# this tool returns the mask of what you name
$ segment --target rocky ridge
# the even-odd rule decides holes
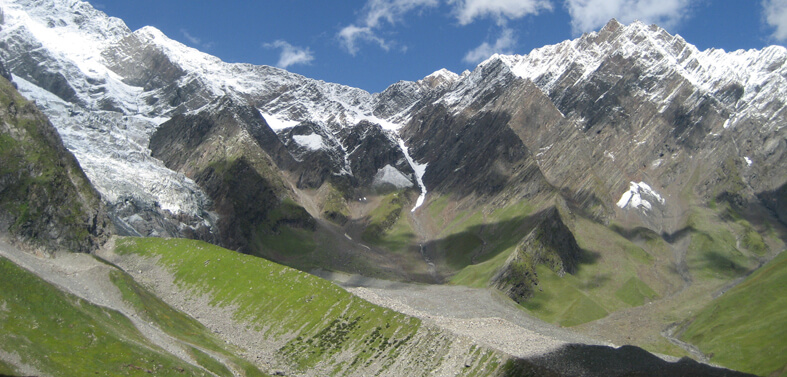
[[[381,125],[385,131],[401,130],[406,145],[413,145],[415,161],[431,164],[425,175],[426,188],[449,184],[450,177],[432,176],[446,173],[443,163],[421,149],[432,129],[415,137],[413,129],[423,116],[431,116],[443,106],[452,114],[492,110],[498,113],[523,113],[511,123],[528,125],[514,127],[550,184],[573,192],[572,197],[604,218],[613,216],[618,194],[644,173],[667,178],[645,183],[656,189],[670,185],[694,156],[718,161],[733,152],[723,149],[732,144],[747,145],[742,152],[738,147],[735,165],[746,174],[748,188],[742,195],[748,198],[777,191],[785,183],[759,169],[785,163],[779,150],[783,109],[779,99],[784,87],[784,48],[770,47],[761,51],[699,51],[681,38],[640,23],[624,26],[613,20],[599,32],[586,34],[579,39],[537,49],[527,55],[496,56],[460,76],[442,69],[417,82],[399,82],[378,94],[310,79],[271,67],[227,63],[173,41],[151,26],[131,33],[122,23],[80,2],[58,1],[51,7],[41,3],[9,2],[4,5],[4,33],[9,41],[0,52],[25,93],[37,99],[60,128],[67,146],[73,150],[100,191],[112,205],[132,201],[134,206],[158,213],[161,218],[195,228],[206,218],[210,206],[203,192],[187,178],[161,167],[155,159],[146,160],[146,141],[161,122],[178,113],[201,110],[216,98],[231,95],[257,109],[296,157],[324,148],[327,157],[320,157],[319,177],[303,176],[295,183],[299,187],[318,187],[326,178],[352,172],[346,161],[353,149],[340,136],[364,120]],[[168,178],[153,186],[131,182],[122,190],[115,179],[129,174],[105,166],[123,166],[129,171],[147,170]],[[518,110],[517,96],[509,89],[516,78],[535,83],[537,102],[526,111]],[[405,177],[415,184],[414,172],[399,158],[357,178],[363,183],[389,165],[401,188]],[[309,144],[313,150],[296,142],[309,134],[293,134],[292,126],[309,121],[322,131],[311,133],[329,141]],[[118,155],[118,164],[104,164],[92,152],[99,149],[132,151],[133,155]],[[93,135],[86,146],[84,124],[93,129],[106,129],[116,136],[107,141]],[[593,172],[601,186],[566,172],[571,169]],[[649,214],[640,216],[649,226],[664,227]],[[766,121],[753,133],[746,125],[755,121]],[[513,100],[507,105],[488,99],[508,96]],[[710,187],[703,194],[708,197],[720,194]],[[120,149],[117,140],[135,141]],[[720,177],[705,177],[707,187]],[[80,117],[81,128],[69,117]],[[452,161],[455,170],[466,163]],[[462,186],[461,193],[474,191]],[[674,210],[668,202],[664,211]]]

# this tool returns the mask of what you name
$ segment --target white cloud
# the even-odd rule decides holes
[[[689,6],[699,0],[566,0],[565,4],[572,19],[572,26],[575,33],[587,32],[597,30],[607,23],[610,19],[614,18],[623,23],[628,23],[637,20],[647,23],[654,23],[667,28],[675,26],[688,15]]]
[[[440,4],[438,0],[369,0],[364,8],[364,24],[369,27],[374,28],[380,26],[380,20],[385,20],[390,24],[394,24],[400,21],[405,14],[413,10],[436,6]]]
[[[192,35],[187,29],[182,29],[180,30],[184,37],[192,46],[206,50],[211,49],[215,45],[213,42],[209,42],[203,43],[201,39],[197,37]]]
[[[389,44],[382,38],[376,35],[374,31],[369,27],[360,27],[353,25],[349,25],[341,30],[338,34],[338,36],[342,45],[353,57],[359,51],[358,41],[372,42],[378,44],[383,50],[388,51],[389,49]]]
[[[309,48],[305,48],[294,46],[287,42],[282,40],[277,40],[272,43],[266,43],[262,46],[266,48],[275,48],[281,50],[279,60],[277,64],[277,67],[285,69],[292,65],[299,64],[309,64],[315,59]]]
[[[767,24],[776,29],[771,36],[775,39],[781,41],[787,41],[787,0],[763,0],[762,5],[764,9],[765,20]]]
[[[369,0],[364,7],[362,11],[362,16],[358,24],[352,24],[341,29],[337,36],[341,44],[350,54],[355,55],[359,49],[359,41],[375,43],[387,52],[390,48],[392,42],[386,40],[382,37],[378,35],[378,31],[384,27],[386,21],[390,26],[402,21],[405,14],[414,11],[432,7],[439,5],[439,0]]]
[[[183,34],[187,41],[194,45],[200,45],[202,40],[192,35],[185,29],[180,29],[181,33]]]
[[[504,29],[500,37],[492,44],[485,42],[469,52],[464,56],[463,61],[472,64],[476,64],[488,58],[495,53],[506,54],[512,54],[511,49],[516,45],[516,39],[511,29]]]
[[[506,51],[512,47],[516,39],[511,30],[505,27],[508,21],[520,18],[532,14],[537,14],[544,10],[552,10],[552,0],[367,0],[359,18],[358,22],[342,28],[336,35],[342,47],[350,54],[356,55],[364,43],[374,44],[387,51],[394,47],[403,52],[407,51],[407,46],[401,46],[395,41],[389,40],[384,37],[387,28],[402,22],[406,15],[415,12],[421,12],[444,4],[451,8],[453,16],[458,20],[460,25],[467,25],[481,18],[491,18],[500,26],[504,28],[503,35],[493,44],[486,42],[468,53],[463,60],[476,62],[484,59],[493,53]]]
[[[552,5],[550,0],[447,0],[449,4],[453,5],[456,16],[461,25],[465,25],[470,24],[478,18],[490,17],[495,19],[498,25],[503,25],[509,20],[518,19],[530,14],[536,14],[543,10],[552,10]]]

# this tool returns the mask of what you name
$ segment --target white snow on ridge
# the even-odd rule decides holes
[[[716,49],[701,51],[678,35],[671,35],[662,29],[649,26],[638,21],[619,28],[603,40],[598,40],[603,32],[591,32],[580,38],[534,49],[528,55],[494,55],[478,67],[498,59],[506,64],[516,76],[532,80],[545,93],[549,93],[568,70],[577,70],[582,76],[579,81],[596,71],[602,62],[612,54],[639,59],[649,68],[645,74],[657,77],[677,73],[702,92],[712,94],[731,85],[738,85],[744,89],[739,103],[763,109],[776,98],[784,98],[787,94],[787,49],[781,46],[771,46],[758,50],[740,50],[732,52]],[[673,94],[655,90],[650,100],[665,101]],[[731,126],[728,120],[723,128]],[[776,127],[778,121],[771,124]]]
[[[459,75],[444,68],[441,69],[436,71],[425,77],[424,79],[432,79],[441,78],[450,81],[454,81],[459,79],[460,77]]]
[[[629,190],[623,193],[616,205],[622,209],[640,209],[648,211],[652,209],[652,202],[654,200],[663,206],[666,200],[647,184],[643,182],[638,183],[631,181]]]
[[[60,63],[60,72],[75,90],[78,97],[87,104],[94,106],[102,99],[108,97],[113,99],[115,103],[129,111],[137,111],[140,107],[137,103],[137,98],[143,89],[122,83],[122,78],[108,68],[101,52],[108,46],[132,33],[120,19],[105,16],[85,3],[72,4],[55,1],[53,7],[64,13],[61,18],[53,19],[45,14],[54,11],[37,4],[28,4],[22,5],[4,0],[0,0],[3,7],[5,21],[2,31],[1,38],[33,38],[25,42],[34,45],[38,44]],[[73,13],[77,9],[82,15],[73,19],[68,18],[66,13]],[[95,91],[100,87],[101,91]]]
[[[395,132],[404,126],[400,123],[395,123],[381,119],[377,117],[373,116],[366,116],[359,119],[359,120],[365,120],[374,123],[378,124],[385,130]]]
[[[753,162],[749,157],[744,157],[745,162],[746,162],[748,167],[752,166]]]
[[[386,166],[378,170],[374,177],[373,181],[373,185],[377,185],[390,184],[398,188],[403,188],[412,187],[413,185],[409,178],[397,169],[390,165],[386,165]]]
[[[317,150],[324,149],[325,145],[321,136],[317,134],[311,134],[307,135],[293,135],[293,140],[300,145],[310,150]]]

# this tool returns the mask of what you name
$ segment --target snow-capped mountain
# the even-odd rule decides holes
[[[173,40],[151,26],[134,31],[84,2],[73,0],[0,0],[0,75],[7,77],[47,116],[96,189],[95,193],[34,106],[12,104],[0,111],[15,127],[0,126],[22,152],[7,152],[28,167],[0,170],[0,196],[9,214],[0,213],[0,226],[30,239],[42,238],[78,251],[93,251],[112,234],[196,238],[315,273],[338,271],[397,280],[490,287],[527,306],[532,314],[567,327],[592,321],[585,329],[621,344],[640,344],[663,350],[686,345],[672,329],[684,329],[702,307],[784,250],[787,228],[787,49],[778,46],[745,51],[700,50],[655,25],[608,23],[602,30],[522,55],[495,55],[461,75],[442,69],[414,82],[400,81],[378,93],[312,79],[273,67],[227,63]],[[36,116],[49,142],[38,148],[54,148],[67,168],[60,173],[81,188],[58,195],[24,188],[45,171],[32,145],[23,143],[24,116]],[[77,217],[59,202],[80,203],[87,210]],[[53,196],[30,207],[26,203],[41,195]],[[76,227],[57,229],[58,219]],[[44,208],[31,216],[29,208]]]
[[[77,157],[88,175],[107,201],[118,208],[120,220],[143,234],[173,234],[172,228],[149,224],[173,222],[193,228],[210,227],[209,200],[192,180],[163,166],[160,161],[150,157],[148,141],[155,128],[175,114],[200,110],[216,98],[227,96],[237,97],[257,107],[274,130],[284,130],[305,121],[318,125],[326,143],[306,143],[307,150],[329,149],[342,160],[350,154],[337,139],[339,131],[365,120],[380,124],[388,131],[401,127],[402,113],[422,92],[445,86],[445,77],[421,83],[403,83],[400,89],[376,96],[355,88],[313,80],[272,67],[230,64],[169,39],[155,28],[148,27],[132,32],[118,19],[109,17],[81,1],[4,1],[0,6],[3,12],[2,37],[5,42],[0,55],[13,74],[21,92],[38,103],[55,123],[67,146]],[[391,174],[390,165],[385,165],[373,174],[384,181],[387,176],[400,187],[404,178],[415,183],[413,172]],[[350,172],[346,164],[333,173]],[[399,146],[396,137],[390,137],[389,144]],[[316,140],[297,135],[293,140]]]
[[[354,196],[377,186],[410,187],[419,192],[496,195],[510,187],[521,193],[540,192],[551,186],[600,219],[637,212],[641,222],[665,230],[664,220],[680,208],[675,196],[691,179],[690,173],[703,166],[697,193],[706,198],[730,191],[719,187],[733,168],[744,186],[733,194],[740,201],[759,200],[783,188],[785,159],[785,102],[787,87],[787,51],[781,47],[747,51],[698,50],[680,37],[638,22],[625,26],[613,20],[600,31],[521,55],[496,55],[461,76],[442,69],[416,82],[398,82],[379,94],[315,80],[272,67],[228,63],[172,40],[152,26],[133,31],[84,2],[69,0],[2,0],[1,56],[23,94],[35,100],[55,125],[127,232],[145,234],[209,233],[216,222],[210,196],[185,173],[151,156],[150,139],[162,123],[177,115],[209,114],[224,97],[259,111],[266,125],[277,134],[289,156],[274,158],[293,190],[317,189],[327,182],[344,187],[345,195]],[[629,194],[632,181],[663,199],[658,208],[616,204]],[[776,199],[762,202],[778,212],[784,203]]]
[[[647,26],[639,22],[624,26],[613,19],[601,30],[570,41],[537,49],[526,55],[495,55],[458,79],[448,91],[419,108],[403,132],[414,146],[413,155],[445,169],[464,169],[472,152],[467,150],[460,155],[465,161],[448,164],[435,161],[434,145],[424,148],[432,135],[451,127],[454,134],[471,133],[474,125],[481,125],[477,132],[487,132],[493,124],[504,123],[515,133],[548,182],[589,206],[603,203],[603,217],[613,216],[617,210],[614,205],[629,193],[629,184],[636,181],[657,195],[659,191],[677,193],[692,179],[688,173],[702,165],[696,193],[708,199],[728,190],[717,186],[732,175],[739,175],[745,187],[735,190],[740,202],[780,190],[787,178],[772,169],[785,166],[785,141],[787,70],[787,50],[775,45],[762,50],[726,52],[719,50],[699,51],[679,36],[673,36],[655,25]],[[625,211],[638,212],[645,223],[658,228],[664,226],[661,216],[673,216],[684,205],[668,195],[659,212],[636,206],[620,206]],[[443,184],[448,177],[433,178],[441,173],[437,169],[426,173],[427,187]],[[494,154],[482,153],[477,161],[485,163]],[[446,113],[440,120],[433,116],[435,111]],[[417,119],[432,116],[429,125]],[[495,114],[507,116],[482,120]],[[486,169],[474,169],[481,175]]]

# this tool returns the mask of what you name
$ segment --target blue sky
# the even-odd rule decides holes
[[[132,30],[148,25],[156,27],[172,38],[227,61],[277,66],[313,78],[357,87],[376,93],[399,80],[417,80],[441,68],[459,73],[474,66],[495,52],[525,54],[534,48],[578,37],[583,32],[597,30],[613,17],[626,24],[638,19],[648,23],[655,23],[702,49],[719,48],[727,50],[758,48],[773,44],[784,45],[787,40],[787,0],[351,0],[335,1],[279,0],[139,0],[131,1],[89,0],[93,5],[110,15],[123,19]]]

